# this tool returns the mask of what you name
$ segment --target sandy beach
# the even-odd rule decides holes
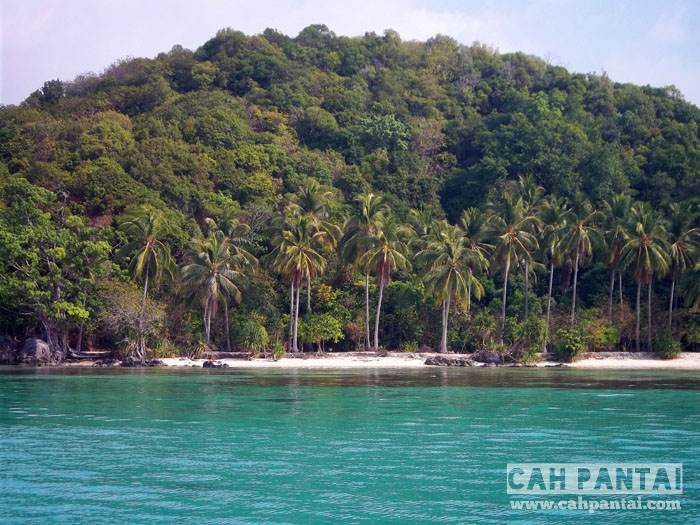
[[[392,353],[387,356],[355,355],[328,355],[324,357],[292,358],[283,358],[277,361],[266,359],[241,360],[237,359],[221,359],[217,362],[225,363],[231,368],[288,368],[311,369],[405,368],[422,368],[428,366],[423,363],[428,356],[441,354],[426,354]],[[651,370],[679,369],[684,370],[700,370],[700,353],[683,353],[679,358],[671,360],[663,360],[649,356],[620,357],[617,352],[610,357],[601,354],[563,365],[571,368],[588,369]],[[193,360],[185,358],[164,358],[163,362],[172,367],[201,367],[205,361],[204,359]],[[540,361],[536,366],[541,367],[556,366],[560,363],[549,361]]]

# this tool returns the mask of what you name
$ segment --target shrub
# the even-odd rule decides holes
[[[416,353],[418,348],[418,343],[415,341],[406,341],[401,344],[399,348],[401,352],[413,353]]]
[[[580,330],[572,330],[561,328],[556,331],[554,338],[554,348],[557,359],[563,362],[571,362],[577,359],[586,348],[586,340]]]
[[[681,354],[681,346],[679,341],[675,339],[669,330],[665,328],[657,337],[654,342],[653,348],[656,354],[663,359],[675,359]]]
[[[278,360],[286,355],[286,350],[278,338],[273,344],[271,350],[274,362]]]
[[[617,328],[605,319],[599,318],[586,322],[585,327],[586,337],[588,345],[588,349],[592,351],[609,350],[611,346],[617,343],[619,339],[619,333]]]
[[[247,315],[242,313],[237,316],[232,325],[231,330],[231,334],[236,345],[249,349],[255,356],[266,348],[269,341],[269,337],[266,329],[262,324],[262,320],[260,314],[251,314]]]

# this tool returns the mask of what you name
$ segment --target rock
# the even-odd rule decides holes
[[[116,359],[105,359],[103,360],[95,361],[92,366],[95,367],[116,367],[121,365],[121,361]]]
[[[502,360],[500,355],[495,352],[482,351],[473,353],[471,358],[475,361],[488,364],[501,364]]]
[[[25,340],[23,345],[17,356],[16,364],[28,366],[49,366],[58,364],[58,360],[54,356],[50,350],[49,345],[41,339],[37,338],[30,338]]]
[[[17,363],[18,355],[18,342],[10,338],[2,337],[0,340],[0,365],[13,365]]]
[[[163,366],[167,366],[167,364],[160,360],[156,359],[148,359],[142,360],[134,356],[130,355],[122,360],[120,366],[125,367],[148,367]]]
[[[205,368],[227,368],[230,366],[229,365],[220,361],[205,361],[202,366]]]
[[[417,350],[418,353],[432,353],[433,351],[431,348],[426,345],[421,345]]]
[[[495,367],[500,366],[496,363],[486,363],[485,366],[490,367]]]
[[[468,367],[475,366],[472,360],[468,358],[463,356],[458,356],[438,355],[436,356],[431,356],[426,359],[424,363],[425,365],[438,366],[445,366]]]

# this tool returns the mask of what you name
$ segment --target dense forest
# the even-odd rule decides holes
[[[700,200],[700,110],[674,89],[614,83],[606,74],[578,74],[523,53],[500,54],[484,45],[466,46],[441,35],[424,42],[402,41],[395,31],[352,38],[338,36],[322,25],[312,25],[293,38],[270,29],[254,37],[226,28],[194,52],[178,46],[152,59],[129,58],[69,82],[50,80],[18,106],[0,107],[0,333],[12,338],[43,336],[58,361],[75,351],[104,347],[139,357],[195,354],[207,349],[283,352],[360,349],[490,351],[527,360],[546,347],[568,358],[585,349],[654,349],[667,356],[700,345],[700,268],[698,264],[698,215]]]

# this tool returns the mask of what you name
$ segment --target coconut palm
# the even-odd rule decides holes
[[[554,270],[556,266],[561,265],[563,258],[560,248],[560,243],[562,235],[566,228],[567,222],[570,218],[569,213],[569,209],[565,203],[564,199],[552,196],[544,204],[539,214],[540,223],[542,228],[542,240],[541,247],[543,248],[545,259],[549,259],[549,277],[547,301],[546,314],[546,323],[549,331],[550,323],[552,290]]]
[[[573,293],[571,313],[571,326],[573,327],[575,320],[577,292],[578,271],[580,264],[584,261],[586,256],[592,256],[594,248],[598,249],[604,246],[604,239],[598,226],[602,221],[604,217],[600,211],[594,211],[589,200],[578,191],[571,207],[570,219],[567,223],[566,228],[561,240],[563,252],[573,254],[574,264],[574,272]]]
[[[487,211],[489,215],[489,223],[488,232],[495,246],[492,256],[496,267],[501,269],[503,277],[502,322],[505,322],[508,280],[510,269],[522,259],[532,260],[531,254],[538,246],[536,238],[530,233],[531,225],[537,218],[526,214],[520,198],[507,193],[498,201],[490,201],[487,206]]]
[[[672,203],[669,208],[667,233],[669,245],[671,289],[670,293],[668,322],[670,330],[672,323],[675,286],[681,274],[692,267],[697,259],[699,249],[697,240],[700,233],[699,228],[691,228],[692,214],[690,207],[681,205],[677,203]]]
[[[525,216],[530,216],[537,217],[542,205],[542,199],[545,192],[544,188],[538,185],[533,175],[529,174],[528,175],[519,177],[517,181],[511,181],[507,186],[506,191],[517,194],[520,198]],[[524,282],[525,286],[524,297],[524,317],[526,321],[529,316],[529,281],[531,270],[530,261],[527,257],[519,261],[524,271]],[[530,233],[537,235],[539,226],[539,219],[530,223]]]
[[[487,216],[476,208],[468,208],[462,212],[459,223],[464,239],[464,241],[469,250],[468,263],[473,275],[476,275],[488,269],[489,265],[488,255],[494,246],[487,242],[488,226]],[[470,288],[467,301],[467,309],[469,312],[471,305],[471,290]]]
[[[299,305],[300,289],[304,281],[315,277],[324,271],[327,261],[319,251],[319,247],[324,245],[328,242],[325,238],[328,234],[324,231],[316,229],[309,217],[292,214],[288,214],[283,227],[278,232],[272,242],[274,249],[269,255],[273,267],[291,283],[292,297],[296,286],[296,296],[290,308],[290,320],[293,319],[292,326],[292,351],[297,352]]]
[[[372,246],[376,240],[380,225],[386,215],[390,212],[389,207],[381,196],[369,193],[360,195],[356,199],[359,206],[347,220],[344,226],[344,234],[340,242],[340,256],[343,261],[353,267],[353,269],[363,271],[365,278],[365,347],[368,351],[371,345],[370,330],[369,285],[369,279],[372,267],[361,268],[359,263],[362,257]]]
[[[410,235],[410,229],[399,224],[394,215],[388,215],[380,222],[374,241],[361,257],[358,262],[358,267],[366,269],[373,268],[376,274],[379,288],[379,294],[376,311],[374,331],[374,350],[378,352],[379,344],[379,325],[383,292],[384,288],[389,284],[391,272],[398,269],[409,270],[411,265],[406,256],[408,252],[408,246],[404,239]]]
[[[131,240],[121,247],[117,254],[117,260],[130,256],[129,272],[134,279],[143,283],[143,293],[137,329],[138,343],[136,353],[140,360],[145,359],[146,353],[145,338],[143,332],[143,320],[149,285],[158,283],[164,274],[172,275],[173,263],[169,249],[162,240],[168,232],[169,226],[160,212],[152,209],[143,208],[126,215],[126,220],[118,227]]]
[[[295,193],[289,195],[289,210],[296,214],[307,217],[312,230],[326,233],[317,239],[323,242],[324,246],[330,249],[334,248],[341,234],[341,229],[330,220],[331,214],[331,204],[335,199],[334,190],[322,185],[315,179],[307,177]],[[311,311],[311,278],[307,278],[307,311]]]
[[[666,250],[665,230],[662,224],[661,216],[646,203],[636,203],[631,210],[632,226],[629,239],[622,249],[620,263],[620,268],[631,268],[637,285],[636,306],[636,350],[640,352],[640,298],[642,285],[648,285],[648,311],[647,320],[648,328],[647,337],[648,349],[652,350],[651,335],[651,287],[654,276],[664,276],[669,270],[670,260]]]
[[[611,274],[608,305],[608,318],[612,318],[612,307],[616,272],[619,274],[619,283],[620,305],[622,307],[622,272],[618,271],[619,264],[622,250],[628,239],[628,234],[627,229],[632,201],[628,195],[621,194],[614,196],[604,203],[604,207],[606,220],[606,227],[605,232],[607,248],[607,262],[610,268]]]
[[[247,268],[253,269],[257,264],[257,260],[253,254],[247,250],[253,246],[250,227],[246,223],[241,223],[237,217],[232,213],[224,212],[218,222],[210,218],[205,219],[211,234],[215,236],[220,241],[226,241],[231,258],[230,263],[234,270],[243,272]],[[230,322],[229,301],[223,301],[224,311],[224,328],[226,335],[226,345],[227,351],[231,352],[230,331]]]
[[[203,240],[194,241],[195,247],[188,255],[189,263],[183,266],[181,270],[183,288],[200,301],[203,311],[203,320],[206,344],[209,345],[211,338],[211,320],[216,315],[219,303],[224,304],[227,313],[230,301],[241,302],[241,293],[236,283],[245,277],[239,268],[250,263],[246,257],[234,254],[228,238],[212,235]],[[225,326],[228,341],[228,317]],[[227,347],[230,351],[230,342]]]
[[[695,268],[685,273],[681,281],[681,288],[686,290],[686,294],[685,305],[694,312],[700,312],[700,263],[696,263]]]
[[[425,269],[424,279],[427,293],[436,295],[437,303],[442,307],[442,330],[440,348],[440,352],[447,353],[447,335],[450,307],[453,302],[466,303],[473,288],[477,299],[483,294],[483,287],[473,274],[470,260],[474,255],[468,247],[463,231],[457,226],[452,226],[443,220],[436,225],[436,239],[429,239],[424,249],[417,254],[417,260]]]

